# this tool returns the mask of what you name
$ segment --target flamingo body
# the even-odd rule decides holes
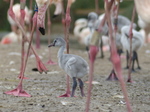
[[[20,8],[20,4],[16,3],[18,4],[13,5],[12,9],[13,7],[13,11],[15,15],[15,17],[18,18],[16,19],[20,21],[21,17]],[[25,8],[25,23],[28,24],[30,23],[30,19],[31,17],[32,11],[27,8],[27,5]],[[7,17],[10,24],[13,25],[17,25],[15,21],[10,17],[8,13],[7,12]]]

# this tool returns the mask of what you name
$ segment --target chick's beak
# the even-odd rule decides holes
[[[55,43],[51,43],[51,44],[47,46],[49,47],[56,46],[53,44]]]

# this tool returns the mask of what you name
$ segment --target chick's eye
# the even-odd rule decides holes
[[[55,39],[54,43],[58,42],[56,41]]]

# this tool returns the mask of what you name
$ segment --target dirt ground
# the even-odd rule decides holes
[[[47,65],[45,64],[49,71],[47,74],[43,73],[41,74],[37,72],[31,70],[36,67],[35,57],[31,55],[28,61],[27,66],[25,73],[25,76],[30,78],[23,81],[23,89],[33,97],[17,97],[10,95],[3,94],[5,92],[14,89],[18,85],[19,81],[17,77],[20,72],[20,66],[21,58],[20,54],[21,48],[19,44],[12,44],[10,45],[0,45],[0,112],[84,112],[85,109],[86,97],[81,97],[79,88],[78,86],[75,95],[77,96],[72,98],[71,97],[67,98],[59,98],[58,96],[64,94],[66,87],[66,83],[65,72],[60,69],[58,65]],[[119,82],[114,82],[116,81],[111,82],[106,80],[112,68],[112,63],[108,60],[110,52],[106,51],[104,60],[99,58],[100,54],[98,54],[95,64],[94,73],[94,81],[97,81],[97,83],[93,85],[91,102],[90,109],[91,112],[127,112],[121,89],[120,88]],[[134,73],[132,73],[132,76],[134,83],[126,83],[129,98],[132,106],[133,112],[150,112],[150,44],[147,44],[140,49],[139,53],[139,57],[140,65],[142,69],[138,70]],[[37,50],[37,52],[40,56],[44,64],[48,61],[49,53],[47,45],[41,45],[41,49]],[[88,61],[87,53],[83,50],[76,49],[70,48],[70,53],[75,54],[81,56]],[[53,61],[57,62],[57,54],[58,48],[51,48],[52,56]],[[124,78],[126,81],[127,79],[128,70],[122,69]],[[122,68],[124,68],[126,64],[125,58],[122,58]],[[87,90],[88,84],[85,83],[85,87],[84,88],[86,96],[87,94]],[[84,83],[88,80],[88,75],[83,78]],[[69,81],[72,83],[72,80]],[[125,56],[125,52],[123,55]],[[72,45],[69,46],[72,47]]]

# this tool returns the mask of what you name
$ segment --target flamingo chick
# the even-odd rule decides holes
[[[83,83],[81,79],[83,77],[87,74],[89,73],[89,67],[86,61],[81,57],[76,55],[70,54],[64,54],[64,50],[66,49],[66,43],[64,39],[62,38],[56,38],[48,47],[56,46],[60,47],[59,51],[58,52],[58,61],[60,68],[62,68],[73,80],[72,90],[71,97],[73,97],[75,92],[76,86],[77,88],[77,83],[76,78],[77,78],[79,82],[79,86],[81,91],[81,95],[84,96],[85,96],[84,94],[83,87]]]
[[[133,34],[132,41],[132,50],[133,54],[132,59],[133,63],[132,64],[132,71],[136,71],[134,69],[134,63],[136,60],[138,67],[139,70],[140,68],[138,60],[137,50],[142,46],[144,42],[144,38],[141,33],[136,31],[137,30],[132,29]],[[121,41],[123,48],[127,50],[127,69],[128,67],[128,61],[129,55],[128,55],[130,51],[130,41],[129,34],[130,26],[124,26],[121,30],[122,35],[121,40]]]

